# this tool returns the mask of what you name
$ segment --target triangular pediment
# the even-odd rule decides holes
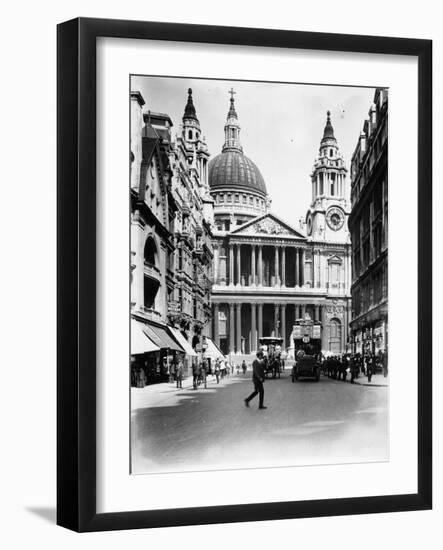
[[[334,256],[330,256],[327,261],[329,262],[327,263],[337,263],[341,264],[342,263],[342,259],[341,257],[337,255],[332,255]]]
[[[250,235],[274,237],[292,237],[302,239],[307,238],[301,232],[296,230],[288,224],[280,219],[272,213],[268,213],[257,218],[255,218],[242,225],[230,232],[231,235],[239,236],[244,235]]]

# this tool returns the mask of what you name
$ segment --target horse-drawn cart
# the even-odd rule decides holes
[[[270,377],[275,378],[280,378],[283,363],[282,358],[282,347],[283,339],[275,337],[261,337],[259,341],[261,348],[265,355],[265,374],[266,378]]]

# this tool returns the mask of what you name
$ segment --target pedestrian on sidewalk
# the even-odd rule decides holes
[[[176,383],[177,389],[182,389],[183,371],[183,363],[181,359],[178,363],[176,373]]]
[[[205,389],[207,389],[207,373],[208,369],[207,360],[203,360],[201,366],[201,381],[204,386]]]
[[[366,370],[367,374],[368,382],[371,382],[372,374],[373,374],[372,365],[372,360],[369,354],[368,353],[366,365]]]
[[[254,386],[254,390],[244,401],[246,407],[249,407],[249,402],[257,395],[259,395],[259,409],[265,409],[268,407],[264,406],[264,386],[263,386],[265,379],[265,366],[264,355],[263,351],[259,350],[256,355],[257,358],[253,361],[252,368],[253,374],[252,378]]]
[[[245,376],[247,369],[247,365],[245,360],[243,360],[242,365],[243,376],[244,374]]]
[[[199,363],[196,361],[195,361],[192,368],[193,372],[193,389],[196,390],[198,389],[198,386],[200,374],[201,371]]]
[[[383,376],[386,378],[388,374],[388,362],[387,353],[386,351],[382,353],[382,360]]]
[[[169,371],[169,382],[172,383],[175,381],[176,367],[175,362],[173,362],[170,364]]]
[[[220,378],[220,363],[219,359],[217,359],[215,365],[214,373],[215,373],[217,384],[219,384]]]

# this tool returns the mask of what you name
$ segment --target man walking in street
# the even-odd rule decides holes
[[[265,367],[264,356],[263,351],[259,350],[256,355],[257,357],[253,362],[252,368],[253,374],[252,378],[254,386],[254,390],[244,401],[246,407],[249,407],[249,402],[257,395],[259,395],[259,409],[266,409],[263,403],[264,401],[264,389],[263,385],[265,378]]]

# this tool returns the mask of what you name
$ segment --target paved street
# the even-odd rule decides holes
[[[192,379],[184,381],[184,390],[175,390],[175,384],[161,384],[140,389],[132,387],[132,457],[133,473],[182,471],[197,470],[375,461],[388,460],[388,387],[355,385],[322,377],[320,382],[304,381],[292,383],[287,369],[281,379],[267,380],[265,384],[265,404],[268,410],[258,410],[258,397],[251,402],[250,408],[245,408],[243,399],[252,391],[251,372],[244,377],[235,374],[218,384],[209,375],[207,389],[192,390]]]

